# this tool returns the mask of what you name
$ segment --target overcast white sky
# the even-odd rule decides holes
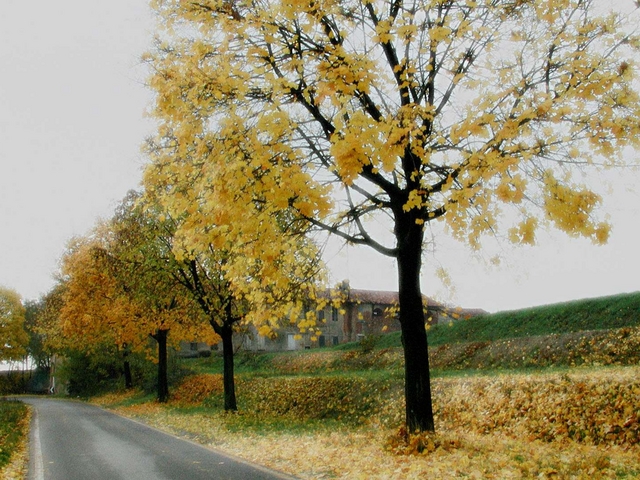
[[[2,0],[0,19],[0,261],[0,285],[17,290],[24,299],[36,299],[50,289],[66,242],[74,235],[86,234],[99,217],[109,218],[119,200],[140,182],[143,159],[139,148],[152,126],[142,117],[152,95],[143,87],[144,74],[137,59],[149,47],[154,25],[146,0],[118,0],[88,2],[80,0]],[[504,245],[492,246],[475,256],[453,241],[439,237],[435,253],[427,255],[423,283],[423,293],[465,307],[478,307],[493,311],[640,290],[638,244],[640,199],[636,188],[640,180],[639,172],[626,172],[613,180],[613,193],[605,198],[605,207],[615,227],[609,245],[598,248],[583,240],[570,240],[559,234],[541,232],[538,247],[514,248]],[[342,250],[328,255],[335,282],[349,277],[354,288],[396,289],[397,284],[394,265],[371,251]],[[433,272],[438,267],[445,267],[453,282],[453,289],[446,289]],[[486,260],[498,252],[503,258],[501,266],[493,268]]]

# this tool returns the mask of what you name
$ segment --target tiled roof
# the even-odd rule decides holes
[[[398,303],[398,292],[390,291],[367,290],[355,289],[349,289],[348,301],[354,303],[367,303],[383,305],[392,305]],[[423,295],[423,301],[430,307],[438,307],[443,308],[443,305]]]
[[[462,315],[465,317],[469,318],[487,314],[488,312],[482,309],[478,308],[464,308],[466,309],[461,309]]]

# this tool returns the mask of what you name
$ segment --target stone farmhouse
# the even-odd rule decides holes
[[[400,331],[400,325],[397,318],[398,292],[388,291],[351,289],[346,281],[339,289],[342,300],[338,307],[330,304],[317,313],[319,333],[300,333],[296,326],[282,327],[275,338],[260,336],[253,327],[243,334],[238,334],[235,340],[237,348],[252,351],[276,351],[309,349],[334,345],[361,340],[367,336]],[[424,318],[425,324],[431,325],[475,316],[486,312],[479,310],[451,309],[425,296],[424,300],[425,310]],[[182,349],[181,355],[192,356],[207,354],[208,345],[199,343],[184,343]]]
[[[284,328],[275,339],[259,338],[251,339],[244,344],[246,348],[252,350],[293,350],[336,345],[360,340],[367,336],[400,331],[400,326],[397,317],[398,293],[389,291],[365,290],[351,289],[347,287],[344,291],[343,300],[339,307],[330,304],[318,312],[318,329],[322,332],[318,335],[308,333],[300,335],[296,327]],[[423,303],[427,306],[424,319],[426,324],[437,324],[445,307],[425,297]]]

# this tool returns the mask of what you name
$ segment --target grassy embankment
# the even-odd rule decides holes
[[[11,401],[0,399],[0,478],[4,479],[21,478],[24,474],[24,462],[20,461],[15,461],[18,457],[23,458],[26,452],[26,437],[28,433],[28,429],[30,417],[28,408],[25,404],[15,401]]]
[[[410,435],[398,429],[403,417],[403,362],[399,336],[393,333],[368,342],[312,351],[239,355],[237,362],[238,415],[223,413],[220,358],[187,360],[184,364],[192,373],[173,389],[171,402],[164,407],[139,394],[104,396],[99,402],[174,432],[258,462],[308,478],[420,478],[425,475],[438,475],[442,478],[640,478],[640,293],[497,314],[433,327],[429,332],[437,435]]]

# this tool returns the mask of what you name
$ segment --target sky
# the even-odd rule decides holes
[[[153,97],[144,84],[145,74],[138,58],[150,47],[155,23],[145,0],[111,0],[107,2],[88,2],[80,0],[3,0],[0,21],[0,256],[0,285],[16,290],[24,300],[35,300],[52,289],[66,243],[74,236],[87,234],[100,218],[108,218],[129,189],[138,188],[145,159],[140,149],[145,137],[152,133],[153,125],[144,114]],[[557,232],[540,232],[536,247],[512,247],[508,243],[489,239],[481,251],[475,253],[445,235],[438,226],[434,231],[435,244],[425,256],[422,279],[423,293],[456,306],[498,311],[640,290],[640,256],[638,252],[640,171],[627,170],[602,177],[592,177],[604,195],[602,210],[615,225],[608,245],[598,247],[583,239],[570,239]],[[344,247],[333,242],[326,255],[333,282],[349,279],[353,288],[392,290],[398,288],[394,263],[371,251]],[[450,282],[443,282],[439,270],[446,271]],[[630,152],[628,157],[634,161],[638,154]],[[490,260],[501,257],[497,266]]]

